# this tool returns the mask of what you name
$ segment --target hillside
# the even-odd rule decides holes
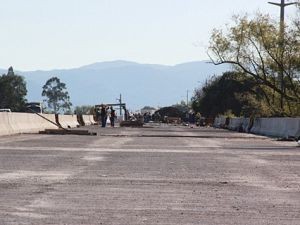
[[[42,86],[45,84],[46,80],[53,76],[59,77],[62,82],[66,83],[73,106],[104,103],[115,103],[121,92],[125,101],[130,109],[139,109],[146,105],[157,106],[164,106],[171,105],[186,99],[186,91],[189,90],[191,95],[195,88],[200,85],[210,76],[216,74],[220,74],[228,69],[226,66],[217,66],[203,61],[180,64],[174,66],[170,66],[150,64],[141,64],[133,62],[121,61],[115,61],[111,62],[106,62],[96,63],[72,69],[45,71],[28,71],[30,72],[19,71],[15,72],[25,77],[27,84],[28,92],[27,101],[41,101]],[[6,70],[1,69],[1,74]]]

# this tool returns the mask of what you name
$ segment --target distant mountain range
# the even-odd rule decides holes
[[[28,101],[42,101],[42,87],[48,79],[54,76],[59,77],[62,82],[66,83],[73,106],[84,105],[92,105],[104,103],[116,103],[121,93],[123,100],[131,110],[139,109],[145,106],[167,106],[178,103],[182,100],[186,101],[186,94],[188,89],[190,97],[195,89],[205,82],[210,76],[221,74],[230,68],[224,65],[216,66],[205,61],[191,62],[171,66],[151,64],[141,64],[133,62],[123,61],[113,61],[111,62],[101,62],[83,66],[79,68],[58,70],[44,71],[15,71],[15,73],[24,76],[27,83],[28,94],[27,97]],[[0,69],[0,74],[7,73],[8,70]]]

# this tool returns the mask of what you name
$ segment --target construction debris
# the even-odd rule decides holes
[[[94,132],[90,132],[87,130],[75,130],[59,129],[47,129],[43,131],[38,132],[40,133],[38,134],[45,134],[62,135],[88,135],[95,136],[98,134]]]
[[[120,123],[120,127],[143,127],[143,122],[142,122],[138,120],[136,121],[123,121]]]

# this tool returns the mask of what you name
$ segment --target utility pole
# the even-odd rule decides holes
[[[119,102],[119,104],[120,116],[122,116],[122,96],[120,93],[120,98],[116,100],[120,101]]]
[[[280,26],[279,41],[279,45],[281,53],[280,52],[282,61],[283,60],[284,50],[284,42],[285,36],[284,38],[285,30],[285,21],[284,23],[285,17],[285,7],[288,6],[298,4],[297,2],[285,3],[285,0],[281,0],[281,3],[267,2],[270,4],[281,7],[280,8]],[[279,78],[281,94],[280,99],[280,106],[283,111],[283,101],[284,83],[284,75],[283,62],[279,69]]]
[[[189,103],[188,98],[189,94],[189,90],[187,90],[186,100],[187,106],[187,108],[189,108],[188,103]]]

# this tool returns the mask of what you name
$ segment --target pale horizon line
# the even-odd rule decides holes
[[[196,62],[208,62],[211,60],[207,59],[203,59],[188,61],[172,64],[167,64],[153,63],[145,62],[145,63],[132,60],[129,60],[117,59],[115,60],[107,60],[95,62],[77,66],[65,67],[60,67],[49,69],[51,68],[45,69],[40,69],[42,68],[27,70],[29,69],[19,69],[12,65],[11,65],[6,68],[4,67],[6,66],[0,66],[0,69],[3,70],[7,70],[11,67],[13,67],[14,71],[18,72],[31,72],[42,71],[44,72],[56,70],[66,70],[79,69],[85,67],[90,66],[94,64],[109,63],[120,62],[136,64],[141,65],[151,65],[156,66],[154,65],[160,66],[173,67],[184,64]]]

